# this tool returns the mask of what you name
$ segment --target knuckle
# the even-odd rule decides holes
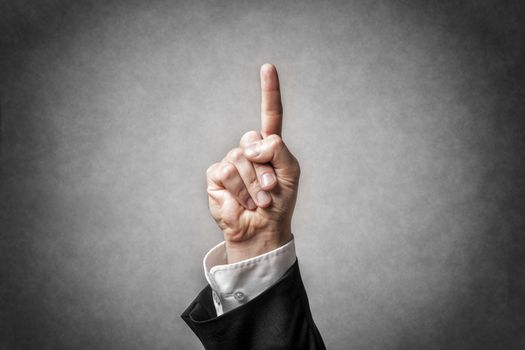
[[[281,116],[283,114],[283,110],[281,105],[268,106],[266,105],[261,107],[263,107],[264,114],[272,118],[276,118]]]
[[[221,168],[220,174],[220,178],[223,180],[231,179],[235,174],[236,170],[235,166],[233,164],[229,163],[224,163]]]
[[[247,201],[250,197],[249,193],[244,189],[246,188],[241,188],[238,190],[237,197],[244,203],[248,202]]]
[[[218,164],[220,163],[215,163],[211,165],[206,169],[206,175],[209,179],[210,178],[216,169]]]
[[[243,149],[239,147],[233,149],[229,152],[228,157],[231,161],[236,162],[240,161],[243,157]]]
[[[256,178],[258,177],[252,177],[254,178],[250,178],[248,182],[248,186],[253,192],[257,192],[260,188],[258,179]]]
[[[235,197],[242,201],[249,195],[246,191],[244,185],[236,184],[236,185],[229,189],[229,192]]]
[[[241,137],[240,143],[241,145],[244,143],[250,142],[250,140],[252,140],[259,139],[260,137],[259,133],[257,131],[251,130],[247,132]]]
[[[273,134],[267,137],[268,142],[269,141],[271,149],[275,152],[277,153],[278,152],[284,147],[284,143],[281,137],[275,134]]]

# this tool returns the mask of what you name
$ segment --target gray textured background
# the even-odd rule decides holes
[[[298,253],[314,317],[329,349],[507,349],[524,343],[524,218],[524,122],[524,7],[517,2],[488,1],[444,2],[375,1],[369,2],[300,1],[281,2],[209,1],[2,1],[0,9],[1,29],[1,300],[0,349],[199,349],[201,344],[178,316],[205,284],[200,259],[222,236],[208,213],[205,186],[205,169],[236,145],[243,132],[259,127],[258,66],[267,61],[275,63],[280,71],[285,109],[284,138],[301,162],[303,171],[294,224]]]

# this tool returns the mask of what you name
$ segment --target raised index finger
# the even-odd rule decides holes
[[[282,108],[279,84],[278,75],[275,66],[269,63],[265,63],[260,69],[261,89],[262,98],[261,101],[261,133],[264,138],[272,134],[276,134],[281,136],[282,124]]]

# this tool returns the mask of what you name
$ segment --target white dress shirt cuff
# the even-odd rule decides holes
[[[227,264],[227,258],[225,246],[225,242],[221,242],[210,250],[205,256],[203,260],[204,270],[206,278],[212,289],[213,298],[218,317],[219,316],[251,300],[278,281],[284,274],[295,262],[296,258],[294,239],[293,237],[288,243],[274,250],[261,255],[232,264]]]

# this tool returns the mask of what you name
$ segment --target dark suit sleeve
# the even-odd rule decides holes
[[[300,274],[297,260],[279,281],[252,300],[222,315],[217,317],[212,298],[212,291],[209,285],[203,289],[181,316],[199,338],[206,349],[326,349],[319,332],[313,321],[305,289]]]

